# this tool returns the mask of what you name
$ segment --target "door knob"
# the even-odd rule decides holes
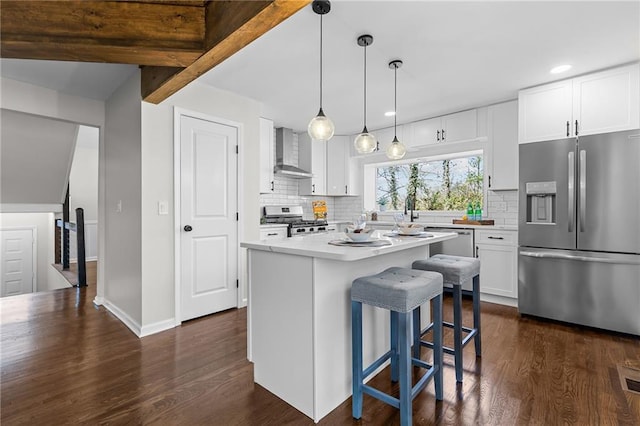
[[[189,225],[185,225],[184,227],[184,231],[188,232],[192,231],[193,228]]]

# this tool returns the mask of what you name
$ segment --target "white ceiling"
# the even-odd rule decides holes
[[[98,100],[105,100],[137,69],[137,65],[97,63],[85,63],[58,61],[26,60],[1,58],[0,63],[0,74],[4,77],[55,90],[72,95]]]
[[[368,128],[373,129],[393,125],[393,118],[385,117],[383,112],[393,110],[393,71],[388,68],[389,60],[402,59],[405,65],[398,71],[398,124],[515,98],[519,89],[640,59],[640,2],[586,1],[507,2],[483,1],[466,2],[396,1],[347,1],[333,0],[331,12],[324,17],[324,112],[335,122],[336,134],[356,134],[363,128],[363,48],[356,44],[357,36],[367,33],[374,36],[373,46],[367,48],[368,74]],[[261,101],[265,104],[264,116],[273,119],[277,125],[303,131],[319,107],[319,18],[308,6],[203,76],[198,81]],[[571,71],[561,76],[548,74],[551,67],[564,63],[573,64]]]
[[[515,98],[519,89],[640,59],[640,1],[534,1],[530,2],[510,1],[435,2],[429,1],[360,1],[332,0],[332,12],[324,16],[324,111],[335,122],[337,134],[355,134],[362,129],[363,87],[363,49],[355,43],[359,35],[368,33],[374,36],[374,44],[368,48],[368,128],[374,129],[393,125],[393,118],[385,117],[383,112],[393,110],[393,71],[388,68],[389,60],[402,59],[405,65],[398,71],[398,124]],[[304,131],[308,122],[318,111],[319,19],[308,6],[203,76],[197,81],[261,101],[264,105],[263,115],[273,119],[277,125]],[[135,70],[135,66],[126,65],[1,59],[0,66],[2,76],[46,87],[74,95],[104,100]],[[569,72],[559,76],[549,74],[550,67],[568,62],[574,66]]]

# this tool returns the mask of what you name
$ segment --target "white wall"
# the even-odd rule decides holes
[[[142,184],[143,192],[142,208],[143,274],[143,325],[147,326],[174,318],[175,295],[174,272],[174,237],[173,184],[173,114],[176,107],[240,123],[243,125],[243,138],[240,142],[240,154],[239,183],[245,187],[239,196],[241,240],[259,239],[259,120],[261,105],[256,101],[194,82],[159,105],[143,104]],[[157,203],[161,200],[169,200],[170,214],[162,217],[157,214]],[[243,269],[241,295],[246,298],[246,259],[244,255],[238,260]]]
[[[98,175],[99,153],[99,129],[94,127],[84,126],[79,126],[78,133],[69,179],[70,195],[70,212],[72,221],[75,221],[75,209],[79,207],[83,208],[85,221],[97,221],[98,217]]]
[[[61,288],[70,287],[70,285],[53,266],[55,254],[54,241],[55,236],[54,225],[54,213],[4,213],[0,215],[0,229],[21,228],[30,228],[35,227],[36,231],[37,246],[36,251],[36,291],[46,291]]]
[[[106,256],[109,262],[105,274],[104,301],[106,306],[131,328],[139,328],[142,322],[141,265],[141,115],[140,74],[138,70],[134,75],[115,91],[105,104],[105,184],[106,188],[105,201]],[[117,205],[121,205],[121,211],[117,210]]]

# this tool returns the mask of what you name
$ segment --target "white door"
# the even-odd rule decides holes
[[[572,110],[572,80],[567,80],[520,91],[518,103],[519,107],[519,143],[525,143],[566,138],[573,135]]]
[[[0,297],[29,293],[33,292],[34,269],[33,248],[33,231],[30,229],[22,229],[18,230],[4,230],[0,231],[0,251],[2,258],[2,279],[1,284]]]
[[[181,218],[181,320],[191,319],[237,306],[237,251],[238,243],[237,210],[237,156],[238,128],[231,126],[189,117],[181,116],[180,154]]]

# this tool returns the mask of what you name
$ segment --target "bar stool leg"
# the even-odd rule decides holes
[[[462,365],[462,353],[463,349],[462,342],[462,310],[461,285],[453,285],[453,299],[454,331],[454,341],[456,382],[463,382]]]
[[[390,311],[390,333],[391,357],[390,361],[391,365],[391,379],[393,383],[398,382],[399,370],[399,353],[398,338],[399,340],[398,331],[398,312]]]
[[[442,293],[433,299],[433,320],[434,328],[433,364],[436,369],[434,380],[436,397],[437,400],[443,400],[443,351],[442,304]]]
[[[413,310],[412,314],[413,318],[413,358],[420,359],[421,351],[421,310],[420,306]]]
[[[398,348],[400,353],[399,362],[400,376],[399,380],[400,396],[400,421],[402,426],[412,426],[412,399],[411,395],[412,391],[411,346],[412,339],[411,332],[411,320],[412,312],[406,313],[396,313],[399,317],[398,322]]]
[[[474,337],[474,341],[476,356],[479,357],[481,356],[481,328],[480,305],[480,276],[476,275],[473,279],[473,315],[474,327],[476,330],[476,334]]]
[[[362,388],[363,382],[363,368],[362,345],[362,302],[352,301],[352,349],[353,353],[352,370],[353,389],[352,396],[352,416],[356,419],[360,419],[362,415],[363,401],[363,392]]]

